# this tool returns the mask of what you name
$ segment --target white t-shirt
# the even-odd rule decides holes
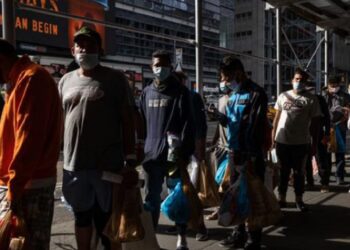
[[[275,141],[279,143],[294,145],[306,144],[311,143],[310,128],[311,121],[313,117],[322,116],[318,100],[316,96],[305,91],[301,93],[296,94],[291,90],[280,94],[275,105],[275,110],[281,111],[281,115],[278,124],[276,134]]]

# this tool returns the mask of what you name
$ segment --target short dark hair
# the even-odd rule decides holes
[[[332,74],[334,75],[330,75],[328,79],[328,84],[340,84],[341,79],[340,78],[338,75]]]
[[[17,55],[17,53],[14,46],[10,43],[7,41],[3,39],[0,39],[0,54],[5,56],[8,57],[16,57]]]
[[[162,58],[168,61],[170,65],[172,63],[171,56],[171,55],[168,51],[164,50],[156,50],[154,53],[153,51],[152,58]]]
[[[309,76],[307,72],[302,69],[298,67],[298,68],[295,69],[293,77],[293,79],[296,74],[300,74],[302,77],[302,81],[307,82],[309,78]]]
[[[244,72],[244,67],[240,59],[239,59],[234,55],[226,55],[223,59],[221,63],[220,62],[219,70],[222,71],[234,71],[239,70],[243,72]]]

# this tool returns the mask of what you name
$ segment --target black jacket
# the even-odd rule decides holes
[[[329,136],[330,134],[330,115],[327,103],[325,99],[322,95],[316,95],[318,99],[322,115],[321,122],[319,139],[322,139],[324,135],[325,136]]]
[[[259,153],[263,150],[266,137],[265,136],[267,129],[268,124],[267,121],[267,107],[268,99],[264,89],[249,79],[242,83],[239,91],[246,92],[250,92],[250,100],[241,121],[239,133],[240,133],[239,140],[240,145],[240,149],[244,152],[255,152]]]
[[[167,137],[167,131],[181,135],[182,143],[181,151],[183,158],[187,159],[194,151],[195,137],[194,126],[193,111],[190,93],[186,87],[182,85],[176,75],[172,74],[165,80],[167,87],[162,90],[158,89],[154,83],[151,84],[144,89],[141,98],[141,112],[144,118],[146,125],[145,156],[144,163],[151,160],[162,161],[166,161],[168,148]]]

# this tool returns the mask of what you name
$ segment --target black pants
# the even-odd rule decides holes
[[[306,181],[308,185],[313,186],[314,184],[313,172],[312,159],[312,155],[310,154],[308,154],[305,168],[306,174]]]
[[[302,196],[304,192],[304,186],[305,166],[307,158],[310,152],[310,144],[293,145],[289,145],[280,143],[277,143],[276,148],[276,152],[281,165],[280,176],[280,181],[278,189],[280,195],[285,196],[287,192],[290,173],[293,168],[294,186],[295,196]]]
[[[94,206],[94,207],[87,211],[81,212],[75,212],[74,210],[75,222],[75,226],[78,227],[88,227],[92,225],[92,223],[94,223],[98,237],[101,239],[101,242],[104,247],[105,250],[110,250],[111,248],[110,242],[108,238],[103,234],[103,231],[110,217],[111,213],[111,211],[106,212],[102,211],[102,210],[99,205],[97,200],[96,199]]]
[[[318,151],[316,156],[319,164],[319,175],[321,179],[321,185],[328,186],[329,184],[330,177],[332,164],[331,159],[331,155],[327,150],[327,145],[322,144],[324,143],[319,143],[318,146]]]

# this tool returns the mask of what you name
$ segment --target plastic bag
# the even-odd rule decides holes
[[[220,199],[218,191],[218,188],[214,179],[214,178],[206,165],[204,161],[202,161],[199,166],[199,174],[198,189],[198,196],[204,208],[205,207],[211,207],[218,206],[220,203]]]
[[[134,250],[147,249],[158,250],[160,249],[154,230],[152,218],[151,213],[142,209],[141,218],[141,220],[145,230],[145,236],[143,240],[139,241],[130,242],[122,243],[122,250]],[[117,248],[115,249],[121,249],[119,248],[121,247]]]
[[[128,242],[139,241],[144,238],[145,233],[140,216],[142,211],[142,201],[139,187],[137,187],[138,183],[138,175],[135,170],[127,169],[122,172],[123,178],[122,184],[113,184],[113,194],[112,213],[109,220],[105,226],[104,233],[110,240],[114,244],[120,244],[120,242]]]
[[[197,186],[198,182],[199,172],[199,164],[197,159],[193,156],[191,157],[191,161],[189,165],[189,173],[191,181],[194,186]]]
[[[27,235],[27,233],[24,220],[19,216],[13,214],[12,210],[8,210],[8,211],[5,216],[1,219],[0,224],[0,249],[19,250],[25,249],[25,238]]]
[[[114,185],[112,214],[105,228],[104,233],[112,242],[130,242],[142,240],[144,237],[145,232],[141,221],[140,216],[142,209],[142,205],[140,193],[139,188],[135,188],[125,189],[121,188],[120,185]]]
[[[340,125],[336,125],[335,128],[336,145],[336,153],[344,153],[346,150],[346,140],[343,135],[342,130],[340,127]]]
[[[313,176],[316,176],[319,172],[319,164],[315,156],[313,156],[312,159],[312,172]]]
[[[8,249],[9,247],[12,232],[13,224],[13,215],[11,210],[9,210],[0,222],[0,249]]]
[[[188,200],[182,188],[182,181],[180,180],[179,179],[175,187],[164,201],[162,202],[161,207],[161,212],[167,217],[171,220],[177,223],[182,224],[187,224],[190,218],[190,208]]]
[[[333,153],[337,152],[337,140],[336,133],[334,128],[331,128],[330,131],[330,139],[328,145],[328,152],[332,152]]]
[[[248,188],[247,181],[245,173],[241,173],[240,176],[234,184],[230,186],[224,196],[223,201],[220,207],[219,212],[219,217],[218,221],[219,225],[224,226],[238,225],[245,222],[248,217],[250,213],[250,202],[248,194]]]
[[[227,167],[226,165],[224,176],[222,181],[218,189],[219,193],[225,193],[227,189],[228,190],[231,185],[231,178],[233,165],[232,161],[228,160]]]
[[[187,224],[189,229],[196,230],[198,230],[202,221],[203,221],[203,210],[202,205],[195,188],[191,182],[188,173],[184,167],[180,167],[180,173],[181,179],[183,182],[183,191],[187,198],[189,206],[190,211],[189,209],[190,215],[189,220]],[[184,165],[183,161],[181,164]]]
[[[226,169],[228,165],[228,161],[227,154],[225,154],[225,155],[221,162],[220,163],[215,176],[215,180],[218,185],[219,185],[223,182],[225,173],[226,171]]]
[[[274,194],[269,191],[265,186],[259,177],[255,176],[248,172],[247,175],[248,193],[249,191],[250,203],[251,207],[247,222],[248,222],[248,226],[250,230],[253,230],[265,227],[271,225],[273,225],[278,222],[282,215],[278,202]]]
[[[264,183],[267,188],[270,192],[274,192],[273,191],[277,186],[278,185],[280,176],[279,177],[280,167],[277,157],[275,148],[269,152],[268,153],[266,162],[266,166],[264,179]]]

